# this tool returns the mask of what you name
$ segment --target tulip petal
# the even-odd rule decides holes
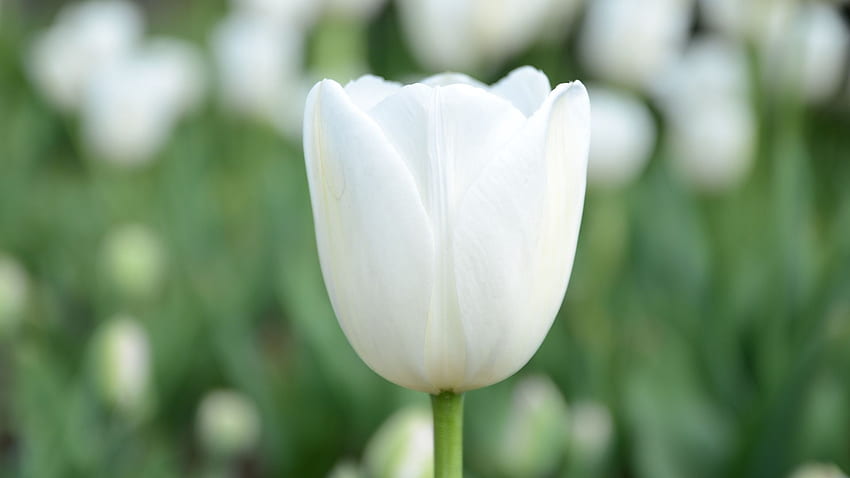
[[[551,87],[548,78],[541,70],[528,66],[524,66],[514,70],[494,85],[490,90],[495,94],[509,101],[527,117],[531,116],[543,103],[551,91]]]
[[[526,121],[522,114],[508,102],[482,89],[463,84],[435,87],[417,84],[406,87],[371,110],[370,114],[382,128],[389,141],[406,161],[415,179],[433,230],[435,245],[435,279],[426,334],[426,373],[433,384],[443,390],[451,390],[464,381],[465,343],[469,340],[461,326],[456,292],[452,248],[457,207],[463,195],[499,151],[501,147]]]
[[[396,82],[388,81],[373,75],[366,75],[348,83],[344,89],[356,106],[365,112],[389,96],[396,93],[401,89],[402,85]]]
[[[326,80],[317,84],[309,94],[305,111],[304,146],[321,267],[334,310],[349,341],[363,360],[382,377],[402,386],[427,392],[434,391],[425,376],[423,355],[428,308],[434,280],[434,243],[425,210],[417,193],[414,179],[373,120],[356,106],[338,83]]]
[[[467,380],[461,388],[467,390],[495,383],[514,373],[527,362],[540,345],[559,308],[565,292],[573,261],[584,198],[589,137],[589,102],[587,93],[582,83],[577,82],[555,88],[540,108],[487,168],[471,188],[460,206],[454,232],[454,262],[459,306],[467,339]]]

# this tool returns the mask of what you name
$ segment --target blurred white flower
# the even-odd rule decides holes
[[[539,36],[545,24],[552,3],[548,0],[400,0],[398,4],[402,25],[414,53],[422,64],[429,69],[437,71],[449,70],[466,71],[497,65],[531,45]]]
[[[300,131],[304,100],[309,87],[304,79],[302,51],[304,46],[303,33],[296,25],[286,28],[261,17],[236,13],[229,16],[217,27],[212,37],[212,44],[219,74],[221,93],[224,104],[233,111],[265,121],[285,131]]]
[[[16,260],[9,256],[0,253],[0,336],[4,335],[15,328],[21,318],[28,300],[29,290],[29,280],[26,272]]]
[[[561,41],[569,33],[570,25],[585,2],[582,0],[549,0],[547,11],[542,29],[542,40],[553,43]]]
[[[610,411],[603,403],[589,401],[575,403],[570,410],[569,442],[571,451],[571,458],[579,462],[585,467],[594,467],[604,462],[605,457],[609,451],[613,437],[613,422]]]
[[[790,478],[847,478],[847,475],[842,472],[838,467],[832,464],[818,463],[807,463],[800,466],[791,473]]]
[[[426,409],[412,408],[398,411],[384,423],[370,440],[366,447],[364,461],[370,476],[374,478],[431,478],[433,474],[433,426],[430,413]]]
[[[92,79],[82,111],[82,135],[87,147],[97,158],[124,165],[137,165],[149,161],[166,143],[178,119],[198,102],[203,91],[203,76],[199,54],[190,46],[176,40],[159,39],[153,41],[103,70]]]
[[[249,450],[256,445],[260,435],[260,419],[256,408],[249,398],[238,392],[229,390],[218,390],[209,393],[203,399],[198,409],[197,426],[197,433],[207,452],[214,456],[227,459],[235,457]]]
[[[110,233],[105,242],[103,252],[103,263],[109,280],[122,295],[133,298],[148,298],[159,288],[163,278],[165,269],[165,252],[160,240],[155,233],[145,226],[137,224],[129,224],[117,228]]]
[[[324,0],[326,10],[328,14],[357,20],[368,20],[376,14],[386,4],[387,0]]]
[[[147,410],[149,403],[151,365],[150,348],[147,333],[137,321],[127,316],[117,316],[101,326],[96,338],[98,379],[102,392],[109,403],[119,411],[131,418],[140,418]]]
[[[596,0],[588,3],[585,21],[580,39],[580,58],[593,74],[601,79],[630,87],[647,88],[676,57],[684,47],[690,27],[692,5],[689,0]]]
[[[648,107],[642,100],[627,92],[593,85],[589,90],[592,105],[591,112],[591,141],[588,168],[588,183],[600,187],[621,187],[634,180],[643,170],[649,159],[656,141],[656,125]]]
[[[231,0],[235,12],[265,19],[282,26],[293,25],[299,25],[306,27],[313,24],[321,14],[324,0]]]
[[[810,102],[820,102],[837,93],[845,76],[845,62],[850,44],[850,33],[835,5],[813,2],[799,2],[777,7],[772,16],[765,35],[760,45],[765,64],[765,79],[771,86],[780,88],[780,95],[785,91],[799,91],[804,99]]]
[[[364,476],[361,472],[360,467],[352,461],[345,460],[336,464],[332,470],[328,474],[328,478],[363,478]]]
[[[668,123],[667,138],[668,152],[681,176],[695,188],[706,191],[721,191],[738,185],[750,171],[754,158],[757,124],[750,98],[746,56],[740,44],[716,38],[703,38],[695,41],[677,63],[673,65],[656,85],[655,92]]]
[[[116,0],[94,0],[89,2],[68,4],[58,15],[54,25],[37,37],[31,47],[27,60],[28,71],[35,84],[45,97],[56,106],[67,111],[75,110],[82,102],[91,78],[100,70],[121,59],[133,48],[140,37],[143,27],[141,14],[132,2]]]
[[[567,404],[557,387],[546,376],[532,376],[521,379],[515,388],[511,406],[496,459],[502,472],[508,476],[517,477],[546,476],[551,473],[563,457],[564,448],[567,438],[568,423]]]

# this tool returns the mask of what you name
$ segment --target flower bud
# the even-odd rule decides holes
[[[328,478],[364,478],[359,466],[355,463],[351,461],[346,460],[338,463],[331,471],[328,475]]]
[[[592,73],[602,79],[622,85],[637,88],[648,88],[662,72],[665,67],[676,57],[686,41],[690,26],[691,3],[687,0],[645,0],[638,2],[631,0],[596,0],[587,4],[588,9],[583,30],[580,39],[580,57]]]
[[[791,473],[790,478],[847,478],[847,476],[836,466],[832,464],[816,463],[807,463],[800,466]]]
[[[586,401],[574,404],[571,408],[569,434],[569,441],[571,461],[583,469],[594,468],[602,464],[605,460],[610,448],[613,434],[613,425],[611,415],[607,407],[602,403]]]
[[[545,476],[552,472],[562,458],[567,434],[568,419],[567,406],[560,392],[551,380],[543,376],[533,376],[522,379],[515,388],[498,458],[502,470],[507,476],[518,477]]]
[[[122,295],[137,299],[150,297],[157,291],[163,279],[165,266],[165,253],[158,237],[147,227],[137,224],[128,224],[120,227],[111,232],[106,241],[103,252],[103,261],[107,275],[114,286]]]
[[[17,261],[11,257],[0,254],[0,338],[16,328],[24,312],[29,293],[28,278],[26,272]]]
[[[227,459],[235,457],[246,452],[256,445],[260,435],[260,420],[254,404],[245,396],[239,392],[228,390],[219,390],[211,392],[204,397],[198,409],[197,426],[198,435],[206,451],[213,456]]]
[[[125,316],[117,316],[101,326],[96,338],[97,366],[99,383],[104,397],[115,409],[131,418],[141,418],[146,412],[149,405],[150,362],[150,348],[146,331],[132,318]]]
[[[592,101],[591,116],[591,142],[588,167],[588,182],[596,186],[614,188],[621,187],[632,181],[642,172],[650,157],[656,140],[656,126],[648,107],[637,98],[623,91],[600,87],[591,87],[589,93]]]
[[[35,84],[47,99],[61,109],[68,111],[77,109],[93,75],[103,68],[118,60],[130,51],[142,33],[142,17],[137,7],[129,1],[94,0],[86,2],[69,4],[61,10],[54,25],[35,39],[27,60],[29,73]]]
[[[370,440],[365,450],[365,464],[370,476],[374,478],[431,478],[433,474],[433,426],[431,416],[425,409],[411,408],[398,412],[385,422]]]

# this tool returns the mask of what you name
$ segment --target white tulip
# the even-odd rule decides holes
[[[565,440],[567,439],[568,415],[567,405],[561,393],[553,382],[545,376],[530,376],[522,379],[515,388],[512,402],[496,459],[501,471],[512,477],[550,476],[563,457]]]
[[[366,447],[364,461],[370,476],[376,478],[433,478],[433,427],[430,414],[425,410],[411,408],[397,412],[385,422],[370,440]]]
[[[547,21],[551,0],[402,0],[398,2],[402,24],[413,51],[419,61],[432,70],[465,70],[496,65],[526,48],[537,38]]]
[[[711,192],[725,190],[736,186],[747,176],[753,164],[757,129],[756,118],[750,100],[747,59],[739,44],[716,38],[703,38],[694,42],[681,59],[668,70],[663,80],[657,83],[656,94],[669,125],[667,133],[668,152],[672,158],[677,172],[695,188]]]
[[[122,1],[94,1],[71,4],[63,9],[52,27],[36,38],[27,59],[28,69],[35,84],[52,103],[63,110],[72,111],[79,107],[93,75],[105,67],[124,57],[134,46],[142,32],[142,16],[133,3]]]
[[[346,18],[367,20],[374,16],[386,4],[386,0],[324,0],[326,10],[332,15],[341,16]]]
[[[26,272],[20,264],[11,257],[0,253],[0,337],[9,331],[14,329],[20,320],[26,306],[29,294],[29,281]]]
[[[303,71],[302,65],[303,33],[300,28],[295,26],[285,27],[255,15],[234,14],[228,17],[216,28],[212,38],[212,45],[219,73],[222,98],[226,107],[238,113],[268,122],[283,129],[301,129],[291,127],[292,123],[298,123],[301,117],[304,96],[302,83]]]
[[[649,87],[652,83],[678,54],[684,46],[690,28],[691,6],[689,0],[596,0],[589,3],[584,26],[580,40],[580,57],[593,74],[602,79],[630,87],[643,88]]]
[[[650,157],[656,140],[656,126],[648,107],[638,98],[626,92],[604,87],[594,86],[589,89],[593,104],[592,113],[592,128],[588,170],[588,181],[595,186],[610,188],[619,188],[632,181],[642,172]]]
[[[224,458],[231,458],[245,452],[255,445],[259,438],[260,432],[260,419],[256,408],[250,400],[239,392],[226,390],[217,390],[206,395],[199,406],[197,422],[197,432],[201,441],[209,453]]]
[[[131,417],[138,418],[145,412],[148,404],[151,369],[150,347],[147,334],[141,325],[130,317],[118,316],[103,325],[97,336],[97,343],[99,380],[103,394],[112,406]]]
[[[135,165],[148,161],[163,147],[179,117],[197,103],[203,89],[200,56],[191,47],[176,40],[161,39],[154,41],[104,70],[93,78],[82,111],[82,133],[88,149],[98,158],[125,165]]]
[[[310,92],[305,110],[304,147],[322,272],[336,316],[354,349],[374,371],[396,384],[428,393],[460,392],[493,384],[513,374],[529,360],[543,340],[561,304],[570,274],[584,201],[590,114],[587,92],[580,82],[558,85],[551,93],[547,76],[532,68],[523,66],[489,89],[459,75],[444,75],[405,87],[367,75],[343,87],[331,80],[322,81]]]
[[[604,404],[591,401],[585,401],[574,404],[571,408],[569,432],[569,440],[572,458],[584,466],[593,467],[602,463],[611,446],[614,429],[613,419],[609,410]]]
[[[847,475],[842,472],[838,467],[832,464],[816,463],[806,463],[795,469],[790,476],[792,478],[847,478]]]
[[[162,282],[165,270],[165,254],[163,245],[155,233],[143,225],[132,224],[119,227],[110,233],[105,242],[103,252],[103,266],[110,281],[123,296],[134,298],[146,298],[152,296]]]
[[[800,91],[804,99],[810,102],[822,102],[838,92],[845,75],[845,61],[850,45],[850,34],[836,6],[813,2],[788,5],[774,14],[761,44],[761,51],[765,61],[765,79],[769,85],[785,90]]]
[[[320,14],[323,6],[323,0],[231,0],[237,12],[263,18],[282,25],[310,25],[316,21]]]

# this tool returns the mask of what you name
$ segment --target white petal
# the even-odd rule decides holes
[[[374,122],[354,105],[340,85],[329,79],[316,85],[309,95],[305,109],[304,144],[319,253],[323,274],[336,315],[349,341],[363,360],[377,373],[399,385],[423,391],[433,391],[425,377],[423,356],[428,303],[433,281],[434,248],[431,231],[413,179],[405,166]]]
[[[500,381],[522,367],[539,347],[561,304],[572,266],[584,197],[589,136],[589,103],[586,89],[576,82],[555,89],[539,111],[529,119],[520,134],[511,141],[472,187],[460,207],[454,233],[455,270],[459,305],[467,340],[467,380],[461,389],[472,389]]]
[[[433,230],[436,251],[435,270],[435,288],[432,294],[426,340],[426,371],[432,383],[440,389],[452,390],[464,380],[465,349],[454,283],[452,244],[452,230],[456,221],[455,214],[461,198],[506,141],[516,133],[525,121],[524,116],[509,103],[482,89],[460,84],[433,88],[419,84],[406,87],[369,111],[395,148],[406,161],[414,176]]]
[[[551,87],[547,76],[541,71],[529,66],[524,66],[514,70],[490,89],[493,93],[509,101],[527,117],[531,116],[542,104],[551,91]]]
[[[361,110],[366,111],[382,101],[387,97],[399,91],[402,85],[396,82],[388,81],[373,75],[366,75],[350,82],[345,86],[345,90],[351,99]]]

